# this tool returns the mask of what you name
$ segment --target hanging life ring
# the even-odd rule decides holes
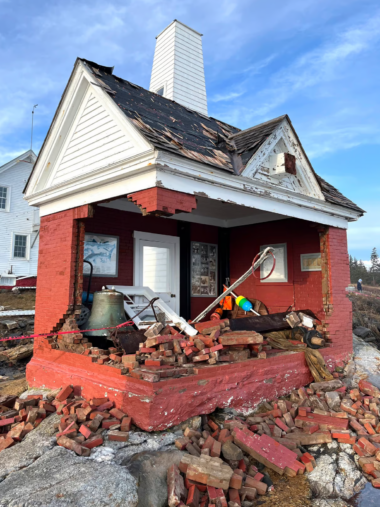
[[[274,255],[272,251],[269,251],[273,258],[273,265],[271,270],[268,275],[262,278],[256,276],[255,274],[254,265],[259,256],[263,253],[261,252],[259,252],[255,257],[252,262],[252,273],[254,277],[254,278],[258,279],[257,278],[261,281],[266,279],[270,277],[272,274],[275,268],[276,264],[276,260]]]

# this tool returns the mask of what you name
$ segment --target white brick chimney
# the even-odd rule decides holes
[[[150,90],[166,97],[203,114],[208,116],[204,71],[202,44],[202,34],[175,20],[156,37],[156,45],[150,85]]]

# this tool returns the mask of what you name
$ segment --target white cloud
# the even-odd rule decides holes
[[[324,82],[328,82],[337,78],[342,70],[341,66],[352,57],[370,49],[380,40],[380,14],[378,13],[365,22],[357,26],[350,27],[331,41],[318,48],[304,54],[290,65],[282,69],[272,76],[269,85],[259,96],[263,103],[252,113],[258,116],[265,116],[272,110],[285,102],[293,95]]]
[[[243,92],[229,92],[231,93],[222,94],[218,94],[213,97],[210,98],[209,101],[214,102],[230,101],[243,95],[245,93]]]

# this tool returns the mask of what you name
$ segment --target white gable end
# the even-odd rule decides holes
[[[90,89],[86,95],[76,121],[68,136],[67,142],[59,159],[49,186],[61,183],[75,177],[84,175],[105,166],[110,165],[134,155],[136,151],[134,143],[110,113]]]
[[[302,148],[292,128],[285,119],[252,157],[241,175],[263,181],[271,185],[318,199],[325,200],[310,164],[305,156]],[[287,174],[281,178],[277,178],[272,175],[272,169],[276,156],[282,153],[288,153],[294,156],[296,160],[296,174]]]

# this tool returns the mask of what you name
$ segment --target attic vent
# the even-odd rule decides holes
[[[294,155],[287,153],[279,153],[270,157],[270,163],[269,172],[270,176],[276,177],[278,178],[282,178],[287,175],[291,174],[292,175],[296,175],[296,159]]]

